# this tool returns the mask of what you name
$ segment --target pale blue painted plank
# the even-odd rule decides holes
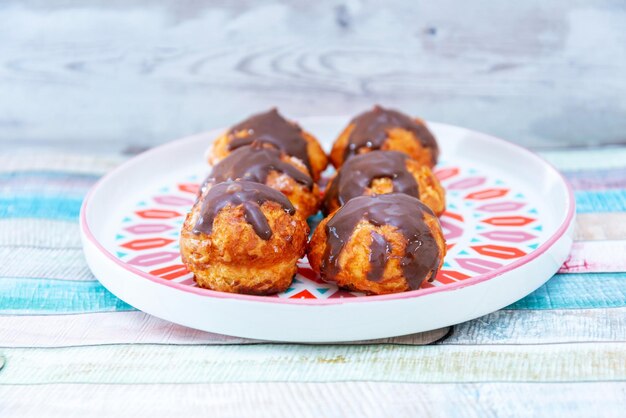
[[[49,178],[58,179],[67,179],[77,181],[95,182],[101,177],[100,175],[85,173],[70,172],[46,170],[41,170],[38,169],[34,170],[18,170],[10,172],[0,172],[0,182],[9,180],[19,178],[34,178],[51,179]]]
[[[42,196],[37,197],[29,196],[20,196],[18,197],[0,197],[0,218],[34,218],[60,220],[73,220],[78,218],[82,201],[82,197],[64,197]]]
[[[588,191],[575,191],[576,205],[577,205],[576,209],[578,213],[607,212],[617,212],[626,210],[626,189],[620,189],[618,190]]]
[[[110,293],[98,282],[76,282],[59,280],[14,278],[0,278],[0,313],[4,314],[55,313],[76,313],[132,310],[133,308]]]
[[[626,273],[588,273],[586,274],[557,274],[543,286],[528,296],[511,305],[506,309],[576,309],[601,308],[622,307],[626,306]]]
[[[63,280],[12,278],[0,278],[0,313],[22,312],[27,313],[99,312],[104,311],[129,310],[129,306],[115,297],[97,282],[87,282]],[[506,309],[581,309],[622,307],[626,306],[626,273],[605,273],[601,274],[559,274],[535,292],[523,299],[511,305]]]

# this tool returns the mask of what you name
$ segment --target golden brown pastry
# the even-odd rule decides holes
[[[354,118],[335,141],[330,156],[330,160],[337,169],[349,158],[355,155],[375,150],[393,150],[402,152],[418,162],[431,168],[436,164],[439,152],[438,145],[434,137],[422,120],[410,117],[397,111],[376,106],[371,110],[361,114]]]
[[[194,273],[196,281],[200,287],[226,292],[266,295],[284,291],[290,284],[297,269],[296,261],[304,255],[309,228],[303,218],[295,215],[295,208],[283,194],[263,184],[246,181],[228,181],[208,187],[195,204],[185,220],[181,234],[180,244],[182,259],[187,268]]]
[[[424,203],[439,217],[445,210],[445,192],[437,179],[429,168],[409,158],[406,154],[395,151],[372,151],[348,159],[329,183],[324,194],[323,209],[325,214],[331,213],[351,199],[362,195],[383,194],[395,192],[404,193],[420,199]]]
[[[370,294],[386,294],[418,289],[424,280],[432,281],[442,265],[446,250],[444,237],[438,219],[430,209],[416,198],[402,193],[355,197],[320,223],[314,233],[309,246],[308,258],[313,270],[319,274],[323,280],[336,283],[341,287]]]
[[[286,155],[299,159],[309,171],[315,181],[319,180],[321,172],[328,166],[328,158],[316,138],[303,130],[295,123],[287,120],[280,115],[275,108],[267,112],[255,115],[234,126],[228,131],[215,140],[209,159],[209,164],[215,164],[237,148],[257,142],[261,142],[276,148]]]
[[[305,166],[297,159],[289,156],[272,147],[264,146],[261,142],[256,142],[251,145],[243,146],[236,149],[225,158],[216,164],[202,186],[201,193],[205,191],[213,185],[229,180],[246,180],[264,184],[285,194],[291,202],[300,216],[306,218],[318,212],[321,198],[319,188],[309,174]]]

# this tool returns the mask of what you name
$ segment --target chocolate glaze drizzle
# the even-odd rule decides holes
[[[370,264],[370,268],[367,274],[367,279],[375,282],[379,282],[383,275],[385,266],[388,258],[388,255],[391,251],[391,246],[385,238],[384,236],[374,231],[371,232],[372,241],[370,245],[370,256],[369,260]]]
[[[205,181],[203,188],[209,183],[220,183],[229,180],[236,180],[240,179],[264,184],[270,172],[274,171],[286,174],[297,182],[303,185],[311,191],[314,182],[311,177],[297,168],[293,165],[281,160],[281,152],[277,149],[265,147],[262,142],[255,142],[251,145],[247,146],[243,146],[235,150],[213,167],[212,171]]]
[[[440,258],[439,248],[435,238],[424,220],[424,213],[434,216],[431,210],[417,199],[401,193],[354,197],[338,210],[326,225],[327,244],[321,265],[321,277],[326,280],[332,280],[339,271],[339,257],[342,250],[352,235],[357,224],[364,220],[375,226],[390,225],[396,227],[403,235],[407,242],[400,264],[410,289],[417,289],[432,270],[434,278],[438,269]],[[380,234],[373,232],[370,259],[370,269],[367,276],[368,280],[375,281],[380,280],[386,264],[391,254],[391,244]]]
[[[267,112],[255,115],[232,127],[229,132],[230,135],[246,130],[249,134],[245,137],[232,139],[228,146],[231,151],[243,146],[248,145],[256,141],[270,144],[286,154],[300,159],[307,167],[311,171],[310,159],[308,154],[307,143],[303,135],[302,130],[298,125],[288,121],[279,114],[277,109],[273,108]]]
[[[373,151],[363,154],[354,156],[345,162],[325,192],[323,204],[325,213],[332,207],[332,202],[336,200],[341,206],[351,199],[363,195],[365,189],[371,187],[373,181],[382,178],[389,178],[393,184],[393,191],[410,195],[419,198],[419,192],[418,185],[412,173],[406,169],[406,160],[410,158],[404,153],[393,151]]]
[[[213,186],[204,197],[198,219],[193,229],[193,234],[211,234],[213,226],[213,222],[220,210],[229,205],[233,207],[243,205],[245,220],[251,225],[258,236],[264,240],[269,240],[272,235],[272,231],[260,207],[264,202],[271,201],[278,203],[290,215],[295,214],[295,209],[288,199],[280,192],[262,184],[248,181],[227,181]]]
[[[437,161],[439,151],[436,140],[426,126],[417,122],[410,117],[402,113],[376,105],[372,110],[361,114],[354,118],[351,122],[355,126],[350,134],[344,154],[344,161],[356,154],[361,148],[380,149],[384,143],[388,136],[388,130],[395,128],[399,128],[407,130],[413,133],[420,142],[423,147],[431,150],[433,161]]]

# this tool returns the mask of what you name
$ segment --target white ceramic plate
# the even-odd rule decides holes
[[[121,299],[138,309],[161,318],[197,329],[237,336],[276,341],[313,342],[347,341],[390,337],[435,329],[469,320],[502,308],[522,298],[546,282],[564,262],[572,245],[574,218],[574,199],[570,188],[558,172],[539,157],[524,149],[500,139],[461,128],[437,123],[429,123],[440,144],[442,158],[435,171],[446,189],[448,209],[441,219],[449,247],[444,266],[435,282],[422,289],[393,295],[369,296],[343,291],[318,279],[303,259],[292,287],[280,295],[269,297],[229,294],[196,287],[192,276],[181,263],[178,253],[178,235],[184,216],[191,206],[198,186],[209,170],[202,155],[219,131],[184,138],[148,151],[127,162],[100,180],[85,199],[81,212],[81,228],[85,254],[90,268],[103,285]],[[349,118],[333,118],[302,119],[300,125],[317,136],[327,150]]]

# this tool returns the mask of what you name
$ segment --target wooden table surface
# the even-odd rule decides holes
[[[0,416],[286,416],[549,416],[622,416],[626,406],[626,43],[626,4],[618,1],[574,2],[568,1],[482,2],[304,2],[190,1],[168,2],[100,0],[83,1],[5,0],[0,5]],[[83,259],[76,217],[84,195],[99,177],[140,150],[188,134],[228,125],[249,114],[277,104],[290,117],[356,113],[378,102],[430,119],[485,131],[536,149],[566,175],[575,190],[577,205],[576,241],[571,257],[558,274],[536,292],[505,309],[454,327],[404,337],[353,344],[300,345],[267,343],[195,331],[138,312],[108,293],[93,277]]]
[[[376,102],[396,106],[424,118],[472,128],[540,148],[626,143],[626,3],[618,0],[600,0],[589,2],[529,0],[505,4],[496,0],[471,1],[301,1],[265,2],[238,1],[63,0],[3,0],[0,4],[0,142],[15,146],[28,144],[108,151],[131,151],[186,135],[223,126],[242,116],[277,104],[288,116],[351,115]]]

